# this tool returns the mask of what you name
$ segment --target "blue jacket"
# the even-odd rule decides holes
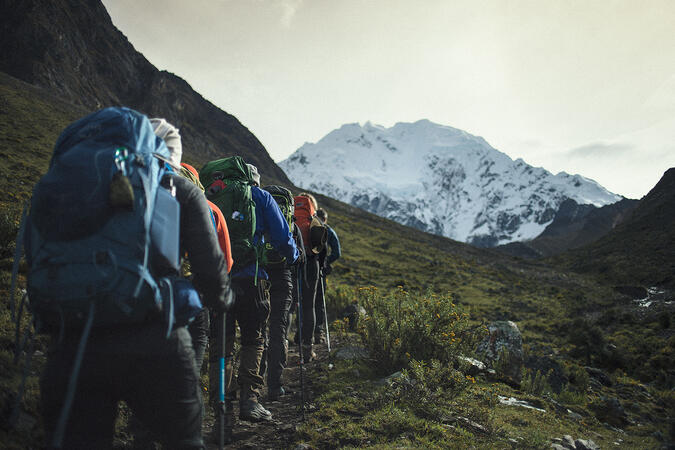
[[[253,241],[256,244],[265,242],[265,236],[269,237],[269,241],[279,253],[283,257],[288,261],[296,261],[299,256],[299,253],[286,220],[276,202],[273,198],[270,193],[256,186],[252,186],[252,199],[255,203],[256,224],[256,228]],[[256,264],[254,263],[232,274],[232,278],[247,277],[253,278],[255,275]],[[261,264],[258,268],[258,278],[264,279],[268,279],[268,276]]]
[[[327,246],[330,247],[330,253],[326,259],[326,265],[330,265],[339,258],[341,257],[341,249],[338,237],[334,230],[329,226],[325,224],[327,231]]]

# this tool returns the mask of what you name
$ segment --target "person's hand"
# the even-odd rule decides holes
[[[224,313],[230,310],[234,304],[236,297],[234,291],[231,287],[231,285],[229,282],[227,286],[224,293],[218,300],[215,304],[212,309],[217,313]]]
[[[299,255],[298,258],[290,265],[300,265],[305,263],[306,259],[305,253],[303,249],[299,247],[298,248]]]
[[[324,275],[329,275],[332,271],[332,266],[329,264],[325,266],[323,271],[324,273]]]

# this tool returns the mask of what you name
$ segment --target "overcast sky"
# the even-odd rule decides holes
[[[115,24],[154,65],[186,79],[196,91],[238,119],[256,135],[278,163],[306,142],[315,142],[342,124],[367,121],[386,126],[425,119],[483,136],[494,148],[556,173],[562,170],[592,178],[613,192],[635,199],[647,194],[667,168],[675,166],[675,0],[612,0],[493,0],[103,0]]]

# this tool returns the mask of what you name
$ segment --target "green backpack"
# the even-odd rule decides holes
[[[263,246],[254,245],[253,240],[256,227],[255,204],[252,199],[251,188],[254,183],[249,168],[240,156],[234,156],[209,162],[201,169],[199,177],[205,189],[206,198],[218,206],[226,219],[234,262],[232,273],[236,272],[253,263],[259,264],[263,253]]]
[[[263,187],[263,189],[270,193],[279,207],[291,230],[293,229],[294,200],[291,191],[284,187],[276,185],[271,185]],[[265,247],[267,263],[278,264],[286,260],[279,254],[270,243],[266,243]]]

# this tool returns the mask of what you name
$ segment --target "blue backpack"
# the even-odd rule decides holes
[[[35,186],[26,231],[25,247],[29,263],[28,284],[29,306],[39,326],[92,327],[141,322],[151,313],[165,309],[173,323],[173,290],[168,279],[158,277],[154,268],[159,266],[177,269],[179,257],[179,204],[169,190],[159,185],[166,168],[161,160],[169,159],[169,151],[162,139],[156,137],[147,117],[128,108],[116,107],[99,110],[68,126],[57,140],[48,171]],[[158,233],[161,237],[153,243],[153,236]]]

